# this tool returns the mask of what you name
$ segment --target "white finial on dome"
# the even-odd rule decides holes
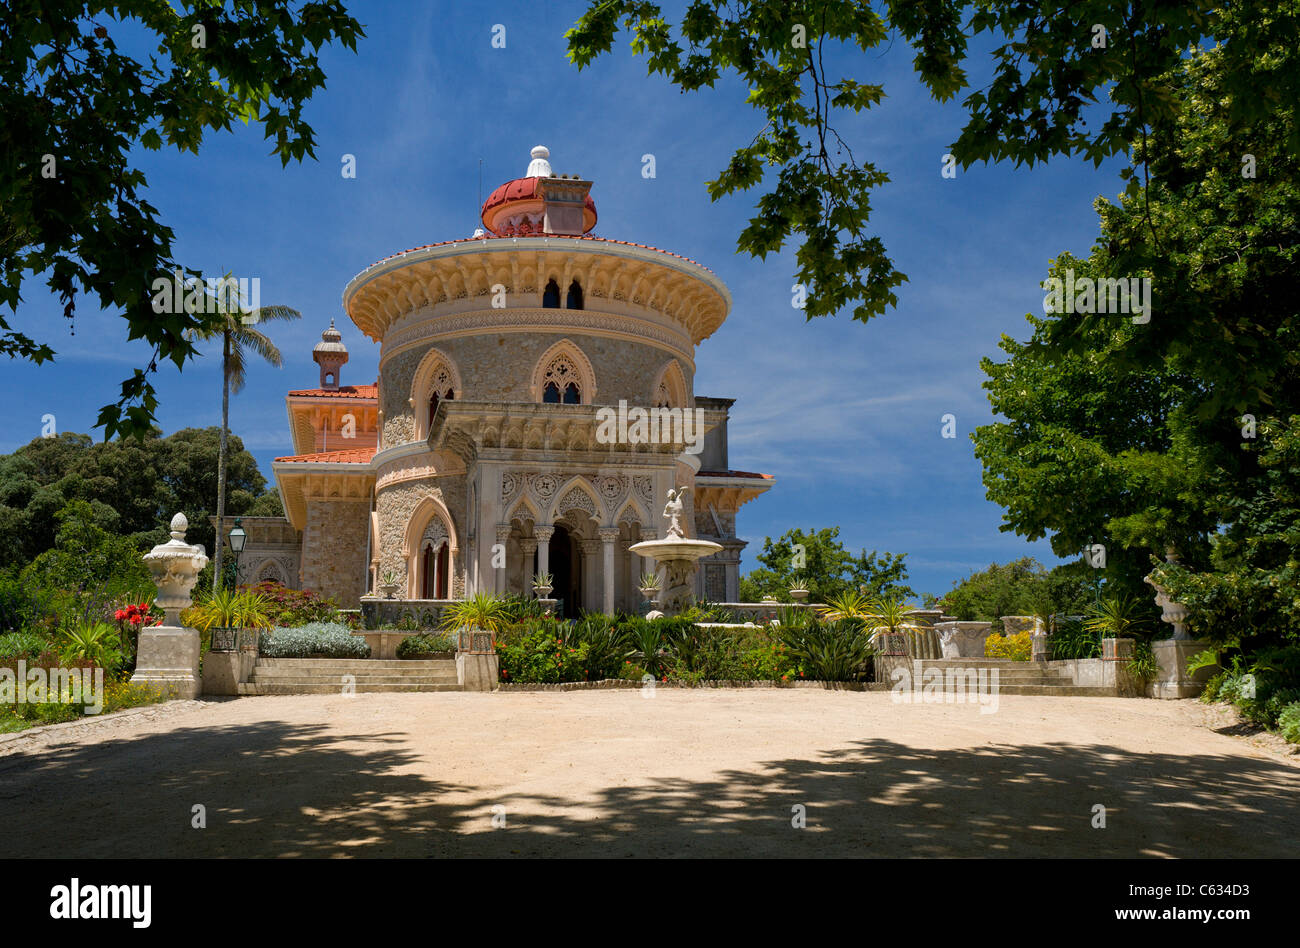
[[[552,168],[548,160],[549,156],[549,149],[545,146],[539,145],[532,148],[531,153],[532,160],[528,167],[525,177],[553,177]]]

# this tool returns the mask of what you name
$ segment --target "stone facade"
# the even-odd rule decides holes
[[[367,587],[367,565],[366,560],[368,505],[358,501],[308,501],[307,522],[303,535],[303,550],[301,574],[302,588],[335,598],[343,607],[356,608]]]
[[[379,262],[355,277],[344,290],[344,305],[354,325],[382,347],[376,385],[342,386],[339,376],[348,355],[337,330],[327,330],[313,356],[321,366],[321,388],[288,394],[296,455],[277,459],[275,469],[290,525],[301,530],[301,583],[350,604],[392,575],[399,599],[437,599],[432,589],[456,598],[476,592],[529,594],[536,573],[552,573],[565,611],[639,608],[639,577],[654,568],[628,547],[657,535],[668,490],[686,486],[685,522],[724,547],[697,575],[697,595],[736,600],[742,542],[736,535],[736,510],[771,487],[770,476],[727,470],[726,428],[732,400],[694,395],[695,347],[721,325],[731,301],[724,285],[707,269],[674,254],[584,234],[596,220],[586,181],[549,175],[548,162],[532,162],[529,175],[493,192],[482,211],[486,234],[410,251]],[[675,430],[647,444],[632,435],[609,439],[602,412],[621,404],[643,409],[676,409],[704,428],[702,450],[690,431]]]

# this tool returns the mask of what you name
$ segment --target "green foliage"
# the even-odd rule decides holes
[[[853,303],[853,318],[865,321],[897,303],[895,290],[905,279],[869,227],[872,192],[889,181],[887,170],[855,156],[852,129],[871,128],[864,115],[886,95],[868,65],[881,45],[907,44],[919,82],[936,101],[947,102],[966,88],[971,67],[981,84],[961,100],[963,124],[950,149],[957,165],[1007,160],[1017,165],[1077,156],[1096,165],[1111,156],[1129,155],[1131,180],[1142,158],[1130,151],[1148,129],[1200,118],[1202,109],[1171,92],[1168,74],[1178,72],[1187,49],[1220,43],[1224,80],[1216,103],[1238,125],[1275,113],[1291,121],[1300,97],[1300,65],[1296,60],[1297,14],[1292,4],[1242,10],[1202,0],[1188,4],[1096,0],[1088,5],[913,3],[872,4],[864,0],[811,4],[764,0],[735,5],[691,0],[675,27],[655,0],[593,0],[567,35],[569,58],[580,70],[610,51],[620,30],[629,34],[632,50],[683,92],[720,88],[745,90],[748,104],[758,112],[757,134],[739,145],[708,190],[713,199],[761,187],[755,215],[738,238],[738,250],[763,259],[798,238],[796,280],[807,287],[806,318],[831,315]],[[1110,49],[1092,49],[1089,30],[1094,22],[1108,27]],[[859,75],[834,75],[826,62],[861,63]],[[971,42],[988,53],[969,64]],[[1218,155],[1240,155],[1246,147],[1231,147]],[[1293,151],[1300,147],[1293,128],[1288,140]],[[824,48],[851,54],[825,58]]]
[[[589,615],[578,621],[533,620],[507,628],[496,641],[503,682],[556,682],[616,679],[640,680],[647,675],[657,680],[697,683],[703,681],[787,680],[798,673],[770,628],[701,626],[683,618],[647,620],[639,617]]]
[[[473,629],[498,633],[513,621],[513,616],[516,606],[506,599],[488,593],[480,592],[467,598],[450,603],[444,611],[442,627],[450,631],[468,630]]]
[[[91,506],[89,521],[105,531],[126,538],[139,551],[168,540],[169,519],[177,512],[184,512],[190,523],[186,541],[202,545],[211,555],[215,535],[207,514],[215,510],[220,428],[183,429],[163,438],[155,428],[139,437],[94,443],[89,436],[67,433],[50,438],[39,438],[0,458],[0,562],[22,566],[55,545],[59,512],[71,501],[83,501]],[[265,493],[265,482],[252,455],[232,435],[228,463],[228,513],[248,514],[260,497],[279,497],[276,492]]]
[[[56,517],[58,525],[53,548],[38,555],[20,574],[20,582],[28,591],[25,603],[17,604],[15,596],[8,601],[30,626],[39,626],[51,631],[58,626],[105,616],[108,603],[121,598],[139,599],[152,598],[155,588],[138,549],[128,540],[110,533],[98,525],[95,509],[86,501],[74,501],[61,508]]]
[[[456,640],[449,635],[441,633],[425,633],[406,637],[397,647],[396,654],[397,658],[402,659],[414,658],[423,655],[434,653],[455,652],[458,646]]]
[[[223,588],[208,593],[200,598],[186,611],[182,620],[186,626],[205,632],[215,629],[266,629],[273,626],[269,613],[269,604],[267,599],[259,593],[251,591],[239,591]]]
[[[49,637],[32,632],[13,632],[6,634],[0,635],[0,659],[9,659],[20,658],[30,660],[37,659],[41,654],[49,652],[53,649],[53,640]]]
[[[259,651],[262,656],[270,658],[302,658],[313,657],[336,658],[369,658],[370,648],[363,637],[354,634],[343,624],[317,622],[294,628],[274,628],[262,632],[259,637]]]
[[[1234,656],[1229,666],[1209,681],[1201,697],[1203,701],[1221,701],[1233,704],[1247,721],[1263,727],[1276,727],[1283,711],[1290,705],[1300,700],[1300,646],[1265,648],[1249,658]]]
[[[1076,620],[1062,620],[1057,623],[1054,630],[1048,634],[1047,646],[1050,658],[1054,660],[1092,658],[1101,656],[1100,635],[1086,627],[1084,623]]]
[[[834,622],[812,621],[799,628],[777,627],[777,636],[798,677],[814,680],[831,681],[854,681],[865,680],[870,672],[872,658],[875,653],[870,632],[860,620],[846,619]]]
[[[1081,311],[1028,317],[1034,332],[1027,344],[1003,338],[1009,362],[984,362],[990,403],[1008,421],[980,427],[973,436],[990,498],[1005,508],[1004,528],[1032,538],[1051,534],[1053,549],[1062,556],[1097,542],[1108,548],[1107,585],[1116,593],[1146,597],[1140,580],[1156,556],[1173,546],[1179,562],[1158,568],[1158,580],[1176,600],[1190,606],[1192,630],[1220,646],[1259,647],[1298,640],[1300,617],[1300,331],[1292,276],[1300,259],[1300,164],[1294,106],[1259,109],[1258,97],[1269,98],[1281,51],[1274,30],[1295,25],[1296,6],[1291,3],[1255,26],[1251,13],[1219,8],[1214,21],[1233,42],[1192,52],[1161,77],[1168,113],[1130,145],[1151,176],[1148,188],[1132,176],[1118,202],[1097,201],[1102,231],[1086,260],[1062,254],[1049,271],[1055,278],[1150,276],[1157,313],[1147,322]],[[1225,168],[1224,155],[1248,155],[1267,173]],[[1235,100],[1246,82],[1255,86],[1250,105]]]
[[[104,669],[107,676],[113,674],[123,662],[118,630],[105,622],[80,622],[63,630],[58,642],[60,660],[66,664],[89,663]]]
[[[757,602],[769,595],[782,602],[791,602],[789,591],[798,578],[810,592],[810,601],[824,603],[835,597],[854,591],[870,596],[891,595],[914,598],[915,593],[905,582],[907,575],[905,555],[862,551],[857,557],[848,552],[838,540],[839,526],[806,532],[796,528],[788,531],[778,539],[766,538],[757,559],[764,565],[741,578],[740,598],[747,602]],[[796,546],[803,546],[804,565],[796,565]]]
[[[204,314],[154,311],[151,294],[152,282],[182,268],[173,255],[173,233],[143,196],[149,185],[138,160],[146,149],[197,153],[207,133],[231,130],[235,121],[258,124],[283,164],[314,155],[314,132],[304,119],[304,105],[325,83],[319,48],[335,41],[352,50],[364,32],[338,0],[297,3],[280,0],[232,4],[189,2],[175,8],[147,0],[126,0],[108,7],[67,0],[14,0],[0,8],[5,54],[0,60],[0,155],[0,302],[17,311],[25,283],[43,277],[72,318],[79,295],[125,319],[125,337],[144,339],[154,356],[122,383],[120,399],[99,411],[106,438],[119,433],[144,434],[152,420],[157,401],[149,376],[163,360],[181,367],[196,354],[189,332],[208,327]],[[44,363],[55,355],[48,345],[14,330],[0,317],[0,353]],[[53,177],[43,173],[43,155],[56,156]]]
[[[1134,644],[1133,656],[1128,663],[1128,671],[1143,683],[1153,681],[1159,677],[1160,669],[1151,646],[1150,640],[1145,638],[1138,638]]]
[[[1093,569],[1082,560],[1057,566],[1048,571],[1034,558],[1026,557],[1005,564],[994,564],[955,583],[953,588],[933,605],[962,621],[995,621],[1007,615],[1032,615],[1048,617],[1054,615],[1083,613],[1094,601],[1093,583],[1095,579]]]
[[[1277,730],[1286,741],[1293,743],[1300,744],[1300,700],[1286,705],[1278,714],[1277,723]]]
[[[1111,638],[1132,637],[1145,628],[1145,617],[1139,604],[1127,596],[1107,597],[1091,608],[1083,623],[1087,630],[1100,638]]]
[[[267,621],[272,626],[299,626],[319,622],[345,623],[350,621],[340,613],[337,603],[332,598],[323,598],[309,590],[295,590],[273,581],[263,581],[251,587],[243,587],[244,591],[254,594],[261,598]]]

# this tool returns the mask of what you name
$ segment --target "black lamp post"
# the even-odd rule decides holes
[[[235,586],[237,589],[238,583],[238,566],[240,556],[245,546],[247,537],[246,533],[241,525],[241,518],[235,517],[234,526],[228,536],[231,549],[234,555],[235,565]]]

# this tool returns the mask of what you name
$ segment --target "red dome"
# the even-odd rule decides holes
[[[534,235],[543,233],[542,219],[545,211],[545,199],[542,185],[547,179],[539,177],[527,177],[509,181],[494,189],[483,204],[481,211],[481,220],[485,229],[496,236],[513,236]],[[588,193],[584,198],[582,234],[589,232],[597,223],[597,211],[592,197]],[[533,220],[506,224],[504,220],[516,214],[532,212]]]

